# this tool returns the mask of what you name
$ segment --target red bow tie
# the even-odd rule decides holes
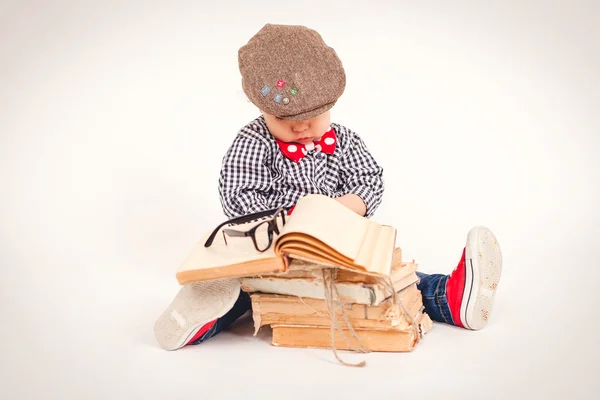
[[[275,139],[282,153],[287,157],[296,162],[298,162],[312,150],[321,151],[327,154],[333,154],[335,150],[337,142],[337,138],[334,130],[331,127],[320,139],[305,145],[297,143],[288,143]]]

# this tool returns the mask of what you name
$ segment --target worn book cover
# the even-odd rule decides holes
[[[398,247],[394,253],[393,266],[389,279],[385,280],[361,273],[340,270],[335,279],[336,287],[342,301],[352,303],[368,305],[379,305],[393,294],[392,290],[397,292],[408,286],[417,282],[418,278],[416,274],[417,264],[413,262],[401,262],[401,251]],[[325,299],[325,291],[323,273],[319,264],[302,261],[293,260],[288,271],[282,274],[245,278],[241,280],[242,290],[252,293],[257,292],[296,296],[306,298]]]
[[[251,293],[252,311],[256,334],[261,326],[282,324],[287,325],[305,325],[329,327],[332,323],[329,309],[325,300],[259,293]],[[414,284],[397,293],[396,299],[403,307],[398,304],[394,305],[390,298],[378,306],[371,306],[353,303],[346,303],[342,305],[343,309],[337,309],[337,320],[342,327],[345,323],[344,315],[354,328],[407,330],[411,325],[413,319],[422,311],[423,305],[421,295],[415,284]]]
[[[319,348],[332,348],[332,333],[334,338],[334,347],[338,350],[357,350],[359,346],[358,342],[352,334],[347,330],[340,331],[326,327],[302,325],[273,325],[272,345],[284,347]],[[416,318],[417,329],[395,330],[354,329],[356,334],[365,350],[373,352],[410,352],[422,338],[432,327],[432,323],[427,313],[422,313]]]

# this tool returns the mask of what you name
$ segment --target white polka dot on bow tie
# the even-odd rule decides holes
[[[297,151],[297,146],[295,145],[289,145],[287,149],[289,152],[293,153]]]
[[[302,151],[305,156],[307,154],[307,150],[303,148],[302,147]]]
[[[326,137],[324,141],[326,145],[332,145],[335,141],[335,139],[330,137],[327,138]]]

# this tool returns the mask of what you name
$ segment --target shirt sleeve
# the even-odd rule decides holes
[[[354,132],[348,130],[348,137],[349,145],[344,147],[342,156],[340,162],[343,186],[339,197],[348,194],[354,194],[359,196],[364,202],[366,206],[366,212],[365,217],[371,217],[381,203],[384,190],[383,172],[383,168],[379,166],[368,150],[362,139]]]
[[[228,150],[223,159],[219,181],[219,194],[224,213],[228,218],[232,218],[266,210],[269,210],[266,195],[271,189],[272,182],[271,174],[266,162],[269,154],[268,145],[258,138],[254,138],[243,134],[238,134],[232,145]]]

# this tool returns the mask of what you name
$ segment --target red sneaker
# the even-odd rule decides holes
[[[232,309],[240,294],[240,284],[238,279],[222,279],[218,280],[198,282],[185,285],[181,288],[177,295],[169,306],[157,320],[154,327],[155,336],[160,346],[166,350],[177,350],[198,339],[213,327],[217,319],[223,316]]]
[[[455,325],[473,330],[478,330],[485,327],[490,316],[495,294],[500,278],[502,266],[502,256],[498,241],[490,230],[484,227],[475,227],[469,232],[460,262],[447,280],[446,291],[448,303]]]

